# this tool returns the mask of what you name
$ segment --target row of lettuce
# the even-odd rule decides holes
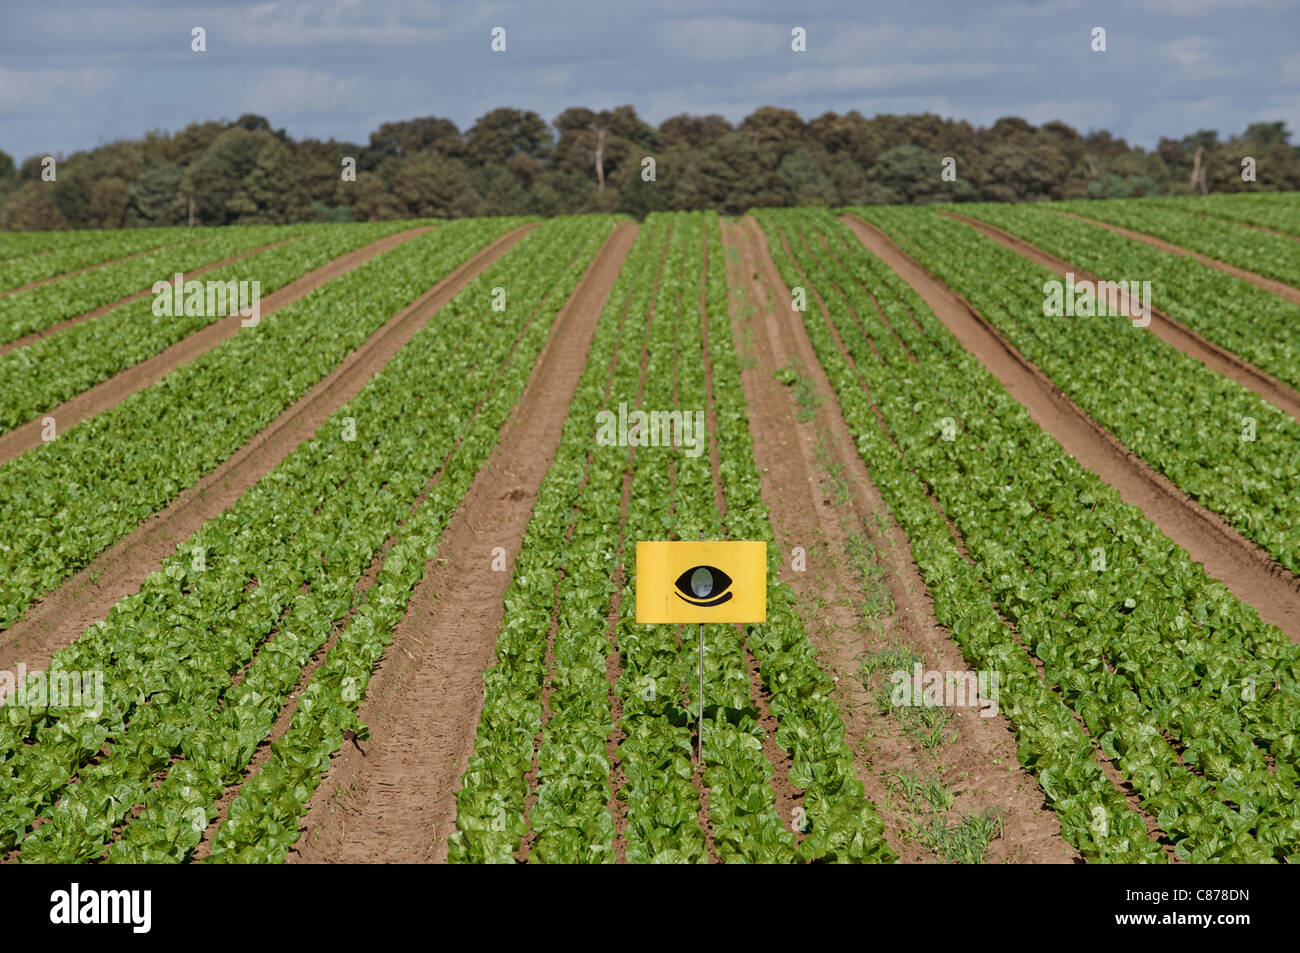
[[[210,843],[212,860],[281,860],[298,835],[298,818],[346,728],[364,733],[354,714],[368,678],[446,524],[493,445],[500,425],[517,400],[557,311],[614,224],[609,217],[554,220],[529,235],[469,285],[406,344],[389,364],[288,458],[182,544],[145,583],[51,662],[51,671],[103,671],[105,694],[102,711],[0,707],[0,849],[21,845],[20,859],[44,862],[172,862],[188,859],[204,837],[229,786],[240,784],[259,748],[265,748],[292,692],[301,687],[292,717],[234,799]],[[364,287],[336,297],[294,344],[267,341],[242,356],[303,356],[314,348],[318,362],[415,298],[450,267],[517,222],[467,222],[450,257],[446,235],[412,243],[375,261]],[[506,312],[489,312],[493,287],[511,290]],[[376,560],[381,561],[373,586],[359,585]],[[264,330],[296,328],[300,322],[271,320]],[[323,661],[305,678],[304,667],[324,649]]]
[[[132,256],[141,255],[174,245],[204,241],[219,233],[214,228],[187,229],[175,227],[152,230],[117,230],[101,232],[66,232],[52,236],[47,233],[32,233],[27,236],[16,236],[11,233],[0,237],[0,292],[10,291],[34,282],[44,281],[82,269],[91,268]]]
[[[1289,570],[1300,569],[1300,421],[1119,314],[1084,317],[1044,316],[1044,285],[1059,276],[948,216],[927,211],[876,207],[850,210],[885,231],[905,251],[969,303],[1068,396],[1137,455],[1202,504],[1220,515]],[[966,213],[1000,227],[1111,280],[1151,279],[1154,306],[1284,378],[1300,379],[1300,307],[1183,257],[1173,256],[1090,225],[1035,208],[979,206]],[[1249,310],[1200,290],[1221,281],[1237,286],[1222,293],[1241,295]],[[1269,301],[1258,302],[1246,295],[1247,290]],[[1267,304],[1277,319],[1269,325]]]
[[[1016,733],[1020,761],[1036,775],[1069,840],[1088,860],[1159,861],[1166,857],[1147,824],[1157,825],[1180,858],[1195,861],[1257,862],[1295,858],[1300,851],[1296,761],[1300,706],[1300,649],[1239,602],[1105,484],[1070,458],[957,342],[920,298],[828,212],[760,212],[771,251],[787,284],[816,290],[804,322],[867,464],[909,539],[937,611],[973,667],[999,672],[1002,708]],[[923,242],[890,209],[857,210],[917,254],[959,256],[961,246]],[[1131,808],[1099,763],[1098,753],[1111,761],[1136,793],[1142,814]],[[979,256],[982,283],[1006,291],[995,256]],[[957,291],[974,296],[977,281],[962,271]],[[956,422],[956,439],[944,440],[946,418]]]
[[[727,310],[720,226],[715,215],[683,213],[650,215],[606,305],[551,469],[544,480],[512,577],[472,758],[462,781],[449,858],[454,862],[511,862],[524,855],[530,863],[705,862],[713,855],[722,862],[883,861],[894,860],[874,809],[864,798],[831,689],[792,605],[792,592],[776,581],[779,556],[762,501]],[[705,626],[702,797],[692,763],[697,651],[693,630],[681,638],[675,626],[635,624],[635,540],[701,536],[769,542],[768,623],[740,630],[733,626]],[[597,446],[592,433],[597,413],[621,404],[712,411],[718,467],[715,475],[709,454],[689,455],[664,449]],[[791,756],[789,779],[799,790],[804,822],[780,816],[771,782],[775,770],[764,754],[764,727],[749,679],[747,648],[756,660],[778,724],[775,741]]]
[[[176,236],[186,232],[201,234],[210,230],[205,228],[185,229],[178,227],[153,229],[56,230],[52,231],[0,231],[0,265],[8,267],[21,260],[68,250],[81,245],[94,245],[96,250],[85,264],[107,261],[130,253],[133,242],[142,242],[135,249],[160,247],[176,240]],[[15,286],[6,282],[5,289]]]
[[[134,394],[0,468],[0,631],[9,627],[29,606],[216,467],[339,364],[387,320],[484,247],[521,224],[520,219],[480,219],[461,222],[417,237],[328,283],[179,368],[154,385]],[[132,331],[128,320],[121,332],[129,339]],[[316,248],[311,261],[330,252]]]
[[[66,276],[51,282],[0,297],[0,345],[9,343],[149,288],[158,280],[172,280],[175,273],[188,271],[274,244],[299,238],[308,232],[305,226],[254,226],[246,228],[210,231],[207,235],[166,245],[155,250],[98,268]],[[320,235],[323,231],[318,225],[314,231]]]
[[[1294,387],[1300,386],[1300,305],[1237,277],[1198,262],[1190,256],[1165,251],[1097,225],[1058,213],[1069,206],[1008,206],[978,205],[963,209],[964,213],[1006,230],[1065,261],[1105,279],[1149,281],[1153,307],[1198,334]],[[1236,258],[1262,272],[1265,262],[1250,251],[1256,235],[1300,249],[1295,239],[1270,235],[1236,225],[1225,224],[1245,236]],[[1147,221],[1160,219],[1160,207],[1127,208],[1127,215],[1118,210],[1087,210],[1092,217],[1145,224],[1145,231],[1157,232],[1157,226]],[[924,221],[932,217],[922,214],[917,219]]]
[[[1098,202],[1079,202],[1053,203],[1043,206],[1118,226],[1159,239],[1262,276],[1300,288],[1300,244],[1294,238],[1199,212],[1183,200],[1154,201],[1129,199]]]
[[[38,338],[0,356],[0,433],[21,425],[120,372],[158,354],[176,342],[226,316],[204,308],[173,313],[155,314],[155,296],[148,295],[112,308],[105,313]],[[244,259],[204,273],[202,280],[226,283],[243,281],[246,305],[255,289],[262,299],[309,272],[362,247],[406,228],[408,223],[370,223],[330,229],[320,229],[285,240]],[[22,311],[24,321],[50,321],[49,311]],[[214,309],[233,316],[241,305],[235,301],[223,305],[213,298]],[[90,304],[74,290],[70,298],[84,302],[69,306],[70,313],[81,314]],[[241,325],[259,322],[263,301],[259,300],[257,315],[248,307],[248,317],[240,317]],[[242,238],[232,244],[255,247],[269,236]],[[71,278],[46,287],[54,289],[79,279]],[[148,271],[170,281],[173,273]],[[0,299],[0,311],[6,301],[17,301],[21,296]],[[137,275],[129,286],[139,291]],[[213,253],[218,260],[227,256],[223,251]]]
[[[1161,204],[1200,215],[1253,226],[1300,237],[1300,191],[1285,192],[1261,192],[1148,199],[1154,204]]]

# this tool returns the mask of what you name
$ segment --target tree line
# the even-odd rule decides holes
[[[1002,118],[986,128],[930,114],[896,115],[825,114],[807,122],[787,108],[761,107],[736,125],[717,115],[678,115],[654,126],[639,118],[631,105],[608,110],[568,108],[549,124],[535,112],[510,108],[493,109],[464,131],[447,118],[429,117],[383,123],[364,144],[293,138],[252,113],[235,120],[196,122],[173,134],[159,131],[64,156],[32,156],[20,164],[0,150],[0,229],[106,228],[180,224],[216,225],[619,211],[641,217],[653,210],[715,209],[732,215],[757,206],[912,204],[958,201],[1025,201],[1256,190],[1300,190],[1300,154],[1283,122],[1251,124],[1243,133],[1221,141],[1216,131],[1201,130],[1180,140],[1163,137],[1151,152],[1099,130],[1083,134],[1057,120],[1036,127],[1017,117]]]

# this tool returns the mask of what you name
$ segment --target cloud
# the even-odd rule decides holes
[[[1245,10],[1275,11],[1287,9],[1291,0],[1140,0],[1140,6],[1144,9],[1160,15],[1173,15],[1185,17],[1199,17],[1215,12],[1238,15]]]
[[[658,50],[663,53],[680,55],[689,60],[724,63],[762,55],[775,56],[785,54],[795,55],[790,48],[792,24],[777,26],[734,18],[692,17],[665,21],[656,29]]]
[[[366,80],[359,77],[342,76],[331,72],[293,67],[276,67],[246,83],[237,100],[245,105],[233,105],[236,109],[272,117],[294,115],[309,117],[334,113],[341,105],[353,102],[359,89],[365,86]]]
[[[1203,66],[1209,62],[1208,48],[1210,40],[1203,36],[1186,36],[1169,40],[1156,49],[1157,55],[1173,63],[1180,68],[1186,70]]]
[[[822,93],[850,93],[856,95],[887,91],[894,91],[939,85],[951,85],[995,74],[1000,67],[990,63],[942,63],[938,64],[895,64],[842,66],[829,69],[804,68],[770,73],[756,87],[765,95],[806,95]]]
[[[112,87],[118,78],[115,70],[102,67],[87,67],[73,70],[46,68],[28,69],[12,69],[0,67],[0,115],[25,116],[32,117],[44,112],[66,112],[80,101],[92,98]]]

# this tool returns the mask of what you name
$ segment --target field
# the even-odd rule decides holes
[[[1290,863],[1300,859],[1300,209],[1295,192],[1164,199],[754,210],[737,218],[702,212],[445,220],[0,235],[0,863],[389,862],[486,863]],[[637,623],[637,541],[750,540],[767,543],[766,622],[703,626],[703,698],[696,627]],[[625,427],[635,411],[677,423],[670,433]]]

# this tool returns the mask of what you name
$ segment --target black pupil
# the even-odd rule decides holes
[[[707,597],[713,590],[714,582],[711,571],[706,567],[700,567],[695,569],[690,578],[690,586],[692,591],[697,598]]]

